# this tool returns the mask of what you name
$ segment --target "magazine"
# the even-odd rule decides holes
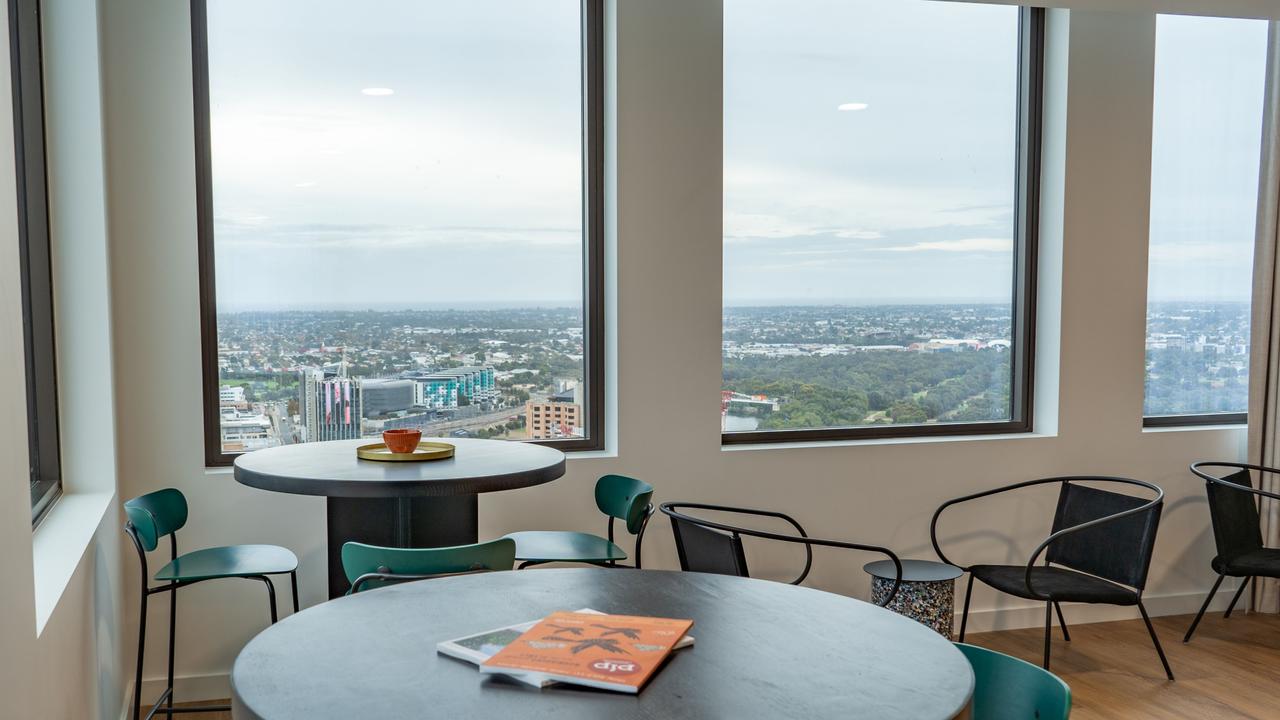
[[[482,674],[535,675],[540,681],[549,680],[633,694],[637,693],[664,663],[693,624],[693,620],[590,613],[554,612],[507,644],[479,666]]]
[[[447,641],[443,641],[437,644],[437,652],[479,666],[527,631],[537,625],[540,620],[532,620],[527,622],[478,633]],[[557,682],[538,673],[526,673],[510,672],[505,674],[518,681],[534,687],[545,687]],[[693,644],[694,636],[686,634],[674,647],[680,649]],[[575,611],[581,614],[604,615],[604,613],[588,608]]]

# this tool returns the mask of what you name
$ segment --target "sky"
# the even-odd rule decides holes
[[[353,12],[346,0],[216,0],[209,3],[211,108],[217,277],[220,309],[577,305],[581,298],[580,18],[578,0],[381,1],[378,14]],[[911,0],[806,0],[803,13],[789,0],[735,0],[725,5],[724,268],[725,304],[1008,301],[1011,292],[1016,109],[1017,9],[1011,7]],[[1260,21],[1162,17],[1159,23],[1152,209],[1152,298],[1247,296],[1258,163],[1266,25]]]

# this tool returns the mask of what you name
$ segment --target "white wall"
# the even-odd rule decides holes
[[[481,497],[481,537],[527,528],[604,529],[589,490],[597,476],[611,471],[636,475],[658,486],[658,500],[685,499],[771,507],[793,514],[815,535],[883,543],[907,556],[930,557],[928,522],[934,507],[947,498],[1031,477],[1084,473],[1127,475],[1157,482],[1169,492],[1148,593],[1152,613],[1193,612],[1210,582],[1211,541],[1201,487],[1185,469],[1195,458],[1241,458],[1245,433],[1239,427],[1145,433],[1141,426],[1154,17],[1148,10],[1125,13],[1074,11],[1054,13],[1051,36],[1045,216],[1036,435],[908,442],[875,442],[723,449],[719,442],[721,259],[721,6],[719,0],[649,0],[611,3],[616,81],[612,91],[611,284],[611,452],[571,459],[567,476],[546,486]],[[227,471],[203,469],[190,47],[186,4],[153,0],[112,0],[103,11],[113,305],[121,494],[127,497],[165,486],[179,486],[193,502],[187,547],[243,542],[278,542],[299,552],[305,604],[324,598],[324,505],[319,499],[265,493],[238,486]],[[260,587],[226,582],[186,590],[179,670],[191,692],[218,695],[237,649],[265,624],[266,612]],[[1020,563],[1046,532],[1054,496],[1034,493],[955,512],[944,529],[961,557]],[[865,598],[864,556],[818,552],[811,585]],[[1043,606],[976,590],[974,628],[1039,624]],[[673,545],[665,522],[656,521],[646,544],[646,566],[675,568]],[[782,575],[795,554],[753,554],[753,570]],[[1131,616],[1128,609],[1067,607],[1068,621]],[[148,667],[149,677],[163,672],[158,653]]]
[[[6,401],[0,405],[0,575],[0,645],[4,653],[0,685],[4,718],[119,718],[124,701],[125,661],[121,630],[120,525],[113,498],[116,484],[109,305],[96,0],[43,0],[47,158],[55,301],[64,495],[33,535],[30,525],[22,324],[18,264],[16,197],[7,15],[0,19],[0,145],[0,338],[0,370]]]

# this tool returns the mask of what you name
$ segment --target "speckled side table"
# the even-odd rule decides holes
[[[963,571],[956,566],[934,561],[903,559],[902,564],[902,584],[893,600],[885,608],[924,624],[948,639],[952,637],[954,614],[954,580],[962,575]],[[896,575],[896,569],[892,560],[882,560],[866,564],[863,569],[872,576],[872,592],[871,601],[876,604],[882,603],[892,589]]]

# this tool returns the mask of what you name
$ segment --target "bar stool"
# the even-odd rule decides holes
[[[277,612],[274,586],[268,575],[288,574],[290,578],[294,612],[299,611],[296,574],[297,558],[289,549],[272,545],[242,545],[208,548],[178,555],[175,532],[184,526],[188,517],[188,504],[179,490],[169,487],[124,502],[127,519],[124,529],[134,543],[141,565],[139,633],[132,719],[140,720],[141,690],[149,595],[170,591],[170,603],[167,686],[146,715],[148,719],[159,713],[167,715],[190,712],[228,712],[230,706],[173,708],[174,663],[177,591],[183,587],[218,578],[244,578],[262,581],[268,588],[271,622],[276,623]],[[160,539],[166,535],[170,537],[171,561],[157,572],[154,579],[164,584],[151,587],[148,580],[147,553],[156,549]]]

